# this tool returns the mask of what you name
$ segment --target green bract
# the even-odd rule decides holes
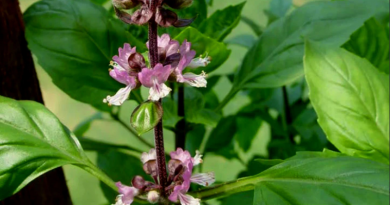
[[[139,105],[133,112],[131,116],[130,121],[131,126],[135,129],[138,134],[141,135],[149,131],[155,127],[161,119],[163,115],[163,110],[161,106],[158,102],[148,101]]]

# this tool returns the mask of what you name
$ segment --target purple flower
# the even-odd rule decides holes
[[[157,44],[158,46],[158,52],[160,61],[162,61],[164,62],[166,58],[174,54],[177,54],[180,46],[179,42],[174,40],[171,40],[170,36],[168,34],[164,34],[160,37],[158,36]],[[149,40],[146,44],[149,49]]]
[[[199,57],[201,58],[195,58],[194,60],[195,55],[195,51],[191,50],[191,43],[190,43],[185,40],[180,47],[179,51],[181,56],[181,58],[177,66],[174,71],[174,74],[176,77],[177,82],[184,83],[186,83],[194,87],[207,87],[207,82],[205,78],[208,76],[203,72],[199,75],[190,72],[182,74],[183,70],[187,67],[192,68],[202,67],[207,66],[208,63],[210,63],[210,59],[207,55],[205,58]]]
[[[205,186],[207,186],[215,182],[215,177],[214,173],[204,173],[192,175],[193,167],[202,162],[201,155],[197,150],[195,156],[191,157],[190,153],[180,148],[170,153],[171,160],[176,160],[181,162],[184,167],[184,171],[181,176],[181,184],[176,185],[168,198],[170,201],[175,202],[179,201],[183,205],[196,205],[200,204],[200,200],[186,194],[190,187],[191,182],[199,184]]]
[[[190,161],[192,161],[192,158],[189,152],[187,151],[185,151],[181,148],[177,148],[177,150],[170,153],[171,159],[178,160],[182,163],[185,164],[186,164]]]
[[[147,163],[148,161],[152,161],[157,159],[156,152],[157,151],[153,148],[148,152],[143,152],[141,156],[141,160],[143,164]]]
[[[157,64],[153,69],[143,68],[141,72],[137,75],[141,83],[146,87],[150,88],[149,92],[149,96],[148,99],[153,101],[157,101],[161,98],[165,97],[166,96],[170,93],[171,89],[164,84],[167,80],[171,72],[171,65],[168,65],[164,66],[161,64]]]
[[[192,175],[190,179],[191,182],[194,183],[204,186],[208,186],[215,182],[215,176],[214,172],[210,172],[208,173],[200,173]]]
[[[113,58],[114,64],[114,69],[128,71],[126,72],[130,73],[131,69],[128,63],[128,58],[129,60],[130,55],[136,53],[136,47],[131,48],[130,44],[126,43],[125,43],[123,48],[119,48],[118,51],[119,56],[115,55]]]
[[[126,186],[121,183],[122,182],[117,182],[116,185],[118,188],[118,192],[121,194],[117,196],[115,205],[129,205],[133,202],[135,195],[136,197],[139,193],[139,191],[137,188],[133,187]]]
[[[128,60],[131,55],[136,53],[136,48],[131,48],[130,44],[125,43],[123,48],[118,48],[119,56],[114,56],[113,59],[114,61],[110,64],[114,67],[109,71],[110,76],[120,83],[126,85],[126,87],[122,88],[113,96],[108,95],[102,102],[107,103],[110,105],[114,105],[118,106],[123,104],[125,100],[127,100],[130,94],[131,90],[137,87],[136,73],[131,69],[129,65]]]

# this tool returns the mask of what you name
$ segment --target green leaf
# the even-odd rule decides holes
[[[203,54],[207,54],[212,57],[212,62],[205,67],[201,67],[190,71],[197,74],[203,71],[209,73],[213,71],[223,64],[229,56],[231,51],[222,43],[215,40],[203,34],[196,29],[191,27],[188,27],[179,34],[179,35],[174,38],[182,42],[186,40],[192,43],[192,49],[196,51],[197,55],[198,56]]]
[[[246,192],[254,189],[254,204],[269,205],[282,204],[301,204],[305,205],[322,204],[387,204],[389,196],[389,167],[385,164],[366,159],[325,153],[315,153],[302,156],[298,155],[283,162],[257,175],[240,179],[217,186],[208,188],[197,192],[191,193],[194,197],[204,200],[212,198],[227,196],[236,193]]]
[[[356,56],[342,49],[334,48],[311,42],[307,42],[306,46],[305,61],[305,72],[310,91],[310,98],[319,118],[319,123],[330,141],[343,153],[353,156],[359,156],[368,158],[389,164],[389,79],[387,75],[379,71],[366,60]]]
[[[163,109],[159,102],[148,101],[139,105],[133,112],[130,119],[130,123],[131,125],[139,135],[141,135],[151,130],[158,124],[161,119],[163,115]]]
[[[306,109],[299,115],[295,118],[292,124],[293,128],[297,131],[300,136],[300,141],[299,145],[303,146],[310,149],[306,149],[312,151],[316,150],[320,151],[321,150],[326,146],[328,142],[326,138],[325,134],[319,125],[317,121],[317,116],[313,108],[309,108],[311,109]]]
[[[198,148],[200,148],[204,137],[206,132],[205,125],[197,124],[199,125],[195,125],[191,130],[187,132],[186,137],[185,145],[185,149],[191,153],[193,155],[197,152],[195,151],[200,149]]]
[[[387,204],[389,195],[389,187],[387,183],[389,168],[368,160],[362,160],[357,158],[339,157],[320,157],[312,157],[304,159],[299,158],[290,160],[284,163],[278,165],[262,173],[260,175],[274,179],[269,181],[266,179],[261,183],[256,184],[254,195],[254,205],[277,204],[291,204],[292,201],[298,204]]]
[[[248,205],[253,203],[253,195],[254,195],[253,191],[249,191],[245,192],[241,192],[230,196],[222,199],[221,202],[221,204],[226,205],[232,205],[243,204]]]
[[[0,96],[0,180],[0,200],[1,200],[16,193],[30,182],[41,175],[55,168],[68,164],[76,165],[103,180],[112,187],[115,187],[114,183],[103,173],[99,170],[88,160],[79,143],[72,133],[65,127],[61,123],[54,115],[41,104],[29,101],[18,101]]]
[[[213,130],[210,135],[210,137],[207,142],[205,150],[207,152],[215,152],[220,151],[221,148],[227,147],[231,144],[237,129],[236,123],[235,116],[229,116],[220,120],[218,124]]]
[[[103,113],[99,112],[96,113],[79,123],[73,131],[73,133],[77,136],[83,136],[89,129],[93,121],[103,119]]]
[[[240,113],[237,113],[236,118],[235,117],[237,130],[235,134],[235,139],[238,143],[238,144],[246,153],[252,144],[253,139],[255,138],[258,131],[259,130],[262,123],[262,119],[258,116],[256,116],[256,113],[252,113],[252,115],[244,115]]]
[[[164,98],[162,103],[163,109],[163,123],[164,127],[171,129],[174,129],[178,121],[179,121],[183,118],[181,117],[179,117],[177,113],[178,111],[177,105],[176,105],[175,101],[168,97],[167,97],[165,98]]]
[[[214,127],[218,125],[217,124],[220,118],[219,114],[211,110],[205,108],[204,109],[205,105],[204,97],[201,92],[196,89],[192,87],[185,87],[185,100],[184,104],[185,108],[185,118],[187,122],[195,123],[198,124],[202,124]]]
[[[235,93],[242,88],[266,88],[282,86],[293,82],[303,76],[303,63],[302,59],[304,52],[304,39],[310,39],[330,44],[335,46],[339,46],[343,44],[348,40],[350,35],[360,27],[368,19],[372,16],[378,13],[388,13],[389,1],[374,0],[369,4],[362,0],[352,0],[350,1],[313,2],[296,9],[292,14],[270,25],[257,42],[248,52],[243,62],[234,79],[234,84],[231,93]]]
[[[125,42],[129,43],[133,46],[137,46],[137,51],[141,52],[146,49],[145,45],[133,37],[127,32],[123,23],[115,19],[111,19],[107,11],[102,7],[94,4],[86,0],[58,0],[54,1],[44,0],[36,3],[29,8],[24,14],[24,19],[26,26],[26,36],[31,50],[37,57],[39,63],[51,77],[55,85],[57,86],[71,97],[77,100],[91,105],[103,111],[108,111],[112,109],[101,101],[108,95],[114,95],[123,85],[111,78],[108,73],[109,63],[112,57],[118,53],[118,47],[122,47]]]
[[[269,10],[265,10],[266,15],[267,13],[268,19],[268,24],[270,24],[280,18],[284,17],[289,9],[291,8],[292,4],[292,0],[273,0],[270,2],[270,6]]]
[[[89,0],[92,2],[99,5],[102,5],[109,1],[110,0]]]
[[[361,57],[365,58],[382,71],[389,74],[389,38],[388,34],[389,27],[379,22],[374,18],[372,18],[365,22],[363,27],[362,27],[353,34],[350,39],[343,47],[347,50]]]
[[[242,34],[229,39],[225,41],[227,44],[238,45],[248,49],[252,47],[255,44],[256,40],[254,36],[252,35],[246,34]]]
[[[254,21],[251,19],[245,16],[242,16],[241,19],[241,21],[247,24],[252,30],[256,35],[257,36],[258,36],[262,35],[263,31],[263,28]]]
[[[241,12],[246,2],[244,2],[233,6],[229,6],[222,10],[218,10],[215,12],[208,18],[200,24],[198,30],[204,34],[218,41],[222,41],[238,24],[241,18]]]
[[[131,147],[126,145],[121,145],[113,144],[105,142],[99,141],[84,137],[79,137],[78,139],[84,149],[84,150],[89,151],[100,151],[100,152],[109,150],[110,149],[116,149],[120,150],[120,149],[132,151],[140,153],[144,152],[143,151],[136,148]]]

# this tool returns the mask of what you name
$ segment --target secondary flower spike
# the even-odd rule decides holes
[[[188,151],[178,148],[177,150],[170,153],[171,159],[168,164],[169,174],[165,191],[168,195],[168,200],[175,203],[179,203],[183,205],[200,205],[200,200],[186,193],[189,191],[191,183],[196,183],[203,186],[208,186],[215,182],[215,177],[213,172],[208,173],[192,174],[193,167],[201,163],[202,163],[202,155],[197,151],[195,156],[193,158]],[[146,173],[152,175],[154,182],[144,180],[143,177],[139,176],[134,177],[132,181],[132,186],[126,186],[119,182],[116,183],[119,194],[117,197],[115,205],[129,205],[133,202],[135,197],[139,196],[146,199],[152,204],[166,201],[166,199],[161,199],[161,187],[158,183],[157,177],[155,175],[157,170],[156,159],[156,153],[155,149],[152,149],[148,152],[144,152],[141,156],[141,160],[144,165],[144,169]]]

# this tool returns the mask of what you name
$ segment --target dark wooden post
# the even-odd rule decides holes
[[[0,95],[9,97],[20,100],[32,100],[43,103],[43,100],[31,53],[27,47],[27,43],[25,39],[24,24],[18,0],[0,0],[0,85]],[[70,205],[72,204],[62,168],[57,168],[36,179],[16,194],[0,202],[0,205],[55,205]]]

